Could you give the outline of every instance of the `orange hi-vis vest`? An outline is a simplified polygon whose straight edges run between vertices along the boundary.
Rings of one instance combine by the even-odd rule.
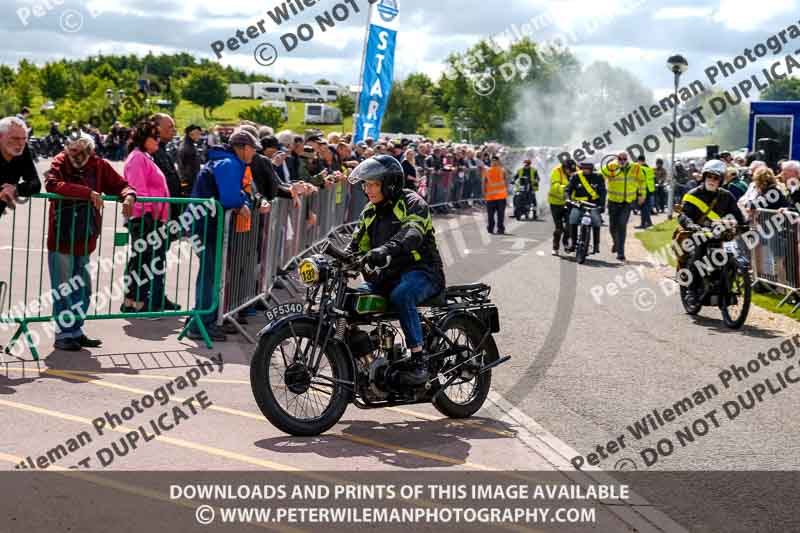
[[[506,199],[508,195],[507,185],[504,179],[504,171],[502,167],[491,167],[486,171],[485,200],[489,201]]]

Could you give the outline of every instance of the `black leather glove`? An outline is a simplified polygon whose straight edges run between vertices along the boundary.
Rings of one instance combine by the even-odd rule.
[[[384,267],[387,262],[387,257],[389,257],[389,252],[387,248],[382,246],[371,250],[365,255],[364,260],[367,265],[374,267]]]

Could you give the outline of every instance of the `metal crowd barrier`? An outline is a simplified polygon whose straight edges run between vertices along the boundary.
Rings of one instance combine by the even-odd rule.
[[[99,212],[92,209],[90,201],[43,193],[7,212],[2,222],[6,228],[0,236],[0,265],[9,265],[1,270],[0,331],[7,331],[10,325],[16,325],[16,329],[4,352],[15,354],[22,337],[35,360],[39,359],[38,345],[44,340],[39,332],[30,330],[30,324],[41,323],[48,341],[53,341],[58,332],[74,328],[79,321],[114,319],[188,317],[178,339],[183,338],[190,327],[196,327],[210,349],[212,344],[201,318],[216,311],[220,284],[222,240],[215,237],[222,234],[223,218],[208,215],[223,212],[219,202],[212,199],[156,198],[137,197],[136,203],[162,205],[169,211],[171,205],[186,206],[179,217],[164,223],[138,217],[124,223],[118,196],[101,196],[105,202]],[[203,308],[197,309],[197,292],[205,293],[209,283],[211,297]],[[122,307],[128,296],[143,307],[141,312]],[[168,299],[181,306],[179,310],[163,310]],[[215,272],[206,272],[196,281],[207,259]],[[48,252],[51,247],[60,253]],[[110,210],[108,202],[115,202]]]
[[[754,283],[758,282],[784,290],[786,294],[777,307],[781,307],[794,298],[795,302],[792,313],[796,312],[800,307],[800,223],[796,214],[790,218],[773,210],[760,209],[755,212],[753,229],[758,233],[758,240],[752,249],[751,256]]]
[[[283,303],[275,289],[286,291],[290,299],[301,298],[305,290],[296,278],[295,271],[300,260],[308,255],[320,252],[325,242],[331,241],[342,249],[349,244],[360,214],[366,204],[366,197],[361,189],[343,182],[339,185],[322,188],[312,196],[301,198],[301,207],[296,207],[293,200],[281,199],[273,202],[269,216],[257,222],[255,217],[249,231],[236,233],[233,229],[235,219],[227,212],[225,218],[223,264],[225,269],[221,279],[221,292],[217,323],[231,322],[249,342],[254,343],[254,339],[237,323],[236,314],[260,301],[266,305],[270,302]],[[440,202],[430,207],[441,207],[449,204],[466,204],[468,187],[460,186],[451,189],[452,183],[449,175],[440,174],[436,197]],[[315,226],[309,226],[307,222],[309,212],[314,212],[318,218]]]

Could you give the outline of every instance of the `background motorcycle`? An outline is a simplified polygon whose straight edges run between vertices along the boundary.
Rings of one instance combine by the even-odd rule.
[[[397,374],[406,368],[408,359],[397,319],[382,296],[349,287],[349,282],[359,277],[363,266],[360,261],[329,245],[322,255],[315,255],[300,262],[297,270],[299,278],[308,288],[302,313],[288,316],[270,324],[260,333],[259,343],[251,363],[251,387],[260,411],[278,429],[293,435],[306,436],[321,434],[338,422],[349,403],[364,409],[424,403],[432,403],[444,415],[455,418],[469,417],[481,408],[491,387],[491,369],[511,359],[499,355],[492,333],[499,331],[498,310],[488,299],[490,287],[482,284],[449,287],[440,295],[420,306],[430,380],[418,388],[398,384]]]

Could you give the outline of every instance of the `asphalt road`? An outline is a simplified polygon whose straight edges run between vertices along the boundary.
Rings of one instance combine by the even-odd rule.
[[[222,354],[224,367],[200,378],[198,386],[177,393],[182,400],[203,390],[214,406],[200,411],[168,434],[116,459],[102,470],[203,470],[312,471],[475,472],[548,470],[559,472],[565,481],[588,479],[573,469],[579,459],[628,482],[642,500],[602,506],[602,531],[788,531],[800,529],[795,517],[787,516],[786,494],[793,498],[793,477],[775,485],[776,474],[758,475],[754,471],[796,471],[798,387],[782,386],[775,374],[793,364],[788,347],[780,359],[725,384],[719,375],[734,365],[743,365],[800,332],[795,322],[754,308],[742,331],[727,331],[717,310],[705,310],[695,319],[684,314],[666,268],[655,268],[630,234],[627,265],[619,264],[608,251],[608,234],[604,229],[602,253],[579,266],[570,258],[550,257],[551,221],[509,222],[507,236],[487,236],[481,212],[437,217],[436,226],[450,284],[484,281],[492,286],[492,298],[500,309],[502,330],[497,336],[498,346],[513,359],[493,372],[493,395],[475,419],[459,422],[445,420],[431,407],[361,411],[351,407],[329,434],[308,440],[281,435],[258,413],[249,388],[248,361],[254,347],[244,342],[219,343],[211,352],[188,340],[177,342],[178,320],[91,322],[88,331],[106,342],[102,349],[69,354],[44,350],[41,366],[9,359],[0,373],[0,408],[4,430],[0,435],[0,468],[9,469],[29,455],[34,459],[83,430],[93,431],[92,422],[185,373],[196,361]],[[730,421],[723,405],[762,383],[761,400]],[[56,463],[65,468],[125,435],[117,429]],[[635,423],[656,409],[663,420],[677,402],[680,413],[670,421],[654,420],[655,429],[637,439]],[[653,465],[646,464],[641,451],[659,442],[665,453]],[[143,413],[124,425],[134,427],[150,418]],[[258,331],[257,320],[247,328]],[[606,474],[591,472],[594,480]]]

